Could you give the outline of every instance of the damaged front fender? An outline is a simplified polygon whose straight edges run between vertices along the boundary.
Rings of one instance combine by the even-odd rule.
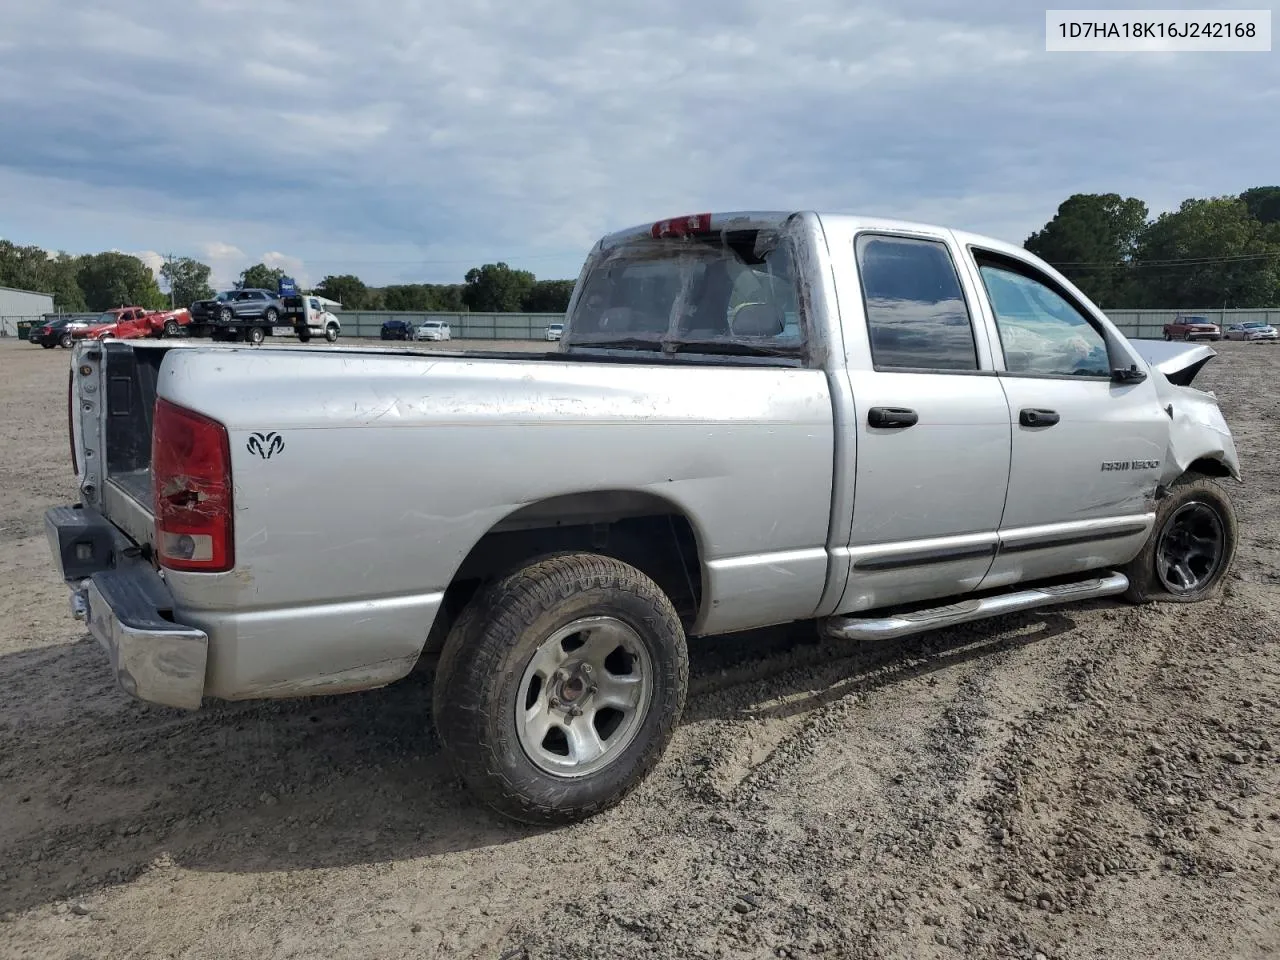
[[[1159,401],[1170,419],[1169,440],[1160,482],[1169,485],[1197,462],[1207,460],[1221,464],[1228,474],[1238,482],[1242,479],[1237,452],[1232,435],[1214,394],[1190,386],[1191,381],[1203,366],[1216,355],[1216,351],[1202,345],[1145,341],[1131,344],[1151,367]]]

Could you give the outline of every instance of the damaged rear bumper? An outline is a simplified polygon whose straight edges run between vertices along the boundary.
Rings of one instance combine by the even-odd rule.
[[[141,700],[178,708],[197,709],[203,698],[208,657],[208,636],[203,630],[173,622],[173,600],[167,585],[152,567],[133,555],[137,550],[111,523],[92,510],[59,506],[45,513],[46,531],[55,565],[72,590],[71,605],[74,616],[85,621],[91,634],[107,652],[119,687]]]

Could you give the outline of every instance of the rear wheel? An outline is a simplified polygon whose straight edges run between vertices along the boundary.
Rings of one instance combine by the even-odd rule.
[[[166,321],[163,328],[164,335],[167,337],[177,337],[180,332],[180,327],[176,320],[169,319],[171,320]]]
[[[1131,583],[1123,598],[1136,603],[1157,600],[1172,602],[1195,602],[1210,599],[1217,594],[1233,560],[1238,537],[1235,510],[1227,493],[1216,481],[1202,475],[1187,473],[1176,481],[1158,505],[1152,532],[1141,553],[1123,569]]]
[[[278,311],[273,307],[269,307],[264,313],[264,319],[268,324],[273,325],[277,322],[279,315]]]
[[[303,326],[298,328],[297,332],[298,338],[304,344],[309,342],[311,338],[311,331],[305,326]]]
[[[73,339],[70,333],[66,333],[61,336],[59,343],[62,348],[71,348],[73,341]]]
[[[251,343],[256,345],[262,343],[265,338],[265,334],[263,328],[259,327],[251,327],[246,334],[246,339]]]
[[[670,600],[648,576],[621,561],[595,554],[566,554],[535,561],[475,595],[448,636],[437,669],[433,700],[435,726],[455,770],[482,801],[506,816],[529,823],[562,823],[581,819],[612,806],[633,790],[656,764],[670,741],[683,706],[688,676],[684,631]]]

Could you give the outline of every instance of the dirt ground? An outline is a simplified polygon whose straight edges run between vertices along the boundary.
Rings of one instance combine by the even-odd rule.
[[[1224,343],[1199,383],[1218,392],[1237,438],[1247,482],[1233,487],[1241,519],[1238,561],[1219,602],[1134,608],[1110,601],[1009,618],[872,647],[818,641],[805,625],[692,643],[692,687],[686,717],[663,764],[627,802],[588,823],[553,831],[509,826],[477,806],[448,775],[430,728],[426,675],[366,694],[288,702],[216,705],[194,714],[136,703],[113,686],[102,651],[67,614],[66,590],[53,574],[41,528],[42,510],[74,498],[65,429],[66,353],[0,340],[0,957],[356,957],[360,958],[815,957],[1227,958],[1280,956],[1280,392],[1280,347]]]

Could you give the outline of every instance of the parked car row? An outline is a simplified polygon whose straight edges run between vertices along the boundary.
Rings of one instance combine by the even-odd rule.
[[[392,318],[383,322],[379,338],[385,341],[391,340],[416,341],[447,341],[452,339],[451,326],[449,322],[440,320],[427,320],[415,327],[409,320]]]
[[[191,314],[187,309],[165,310],[151,310],[136,306],[124,306],[104,311],[95,321],[78,318],[59,318],[32,329],[28,340],[47,349],[57,346],[68,348],[77,340],[132,339],[147,337],[178,336],[191,321]]]
[[[441,320],[426,320],[415,327],[410,321],[398,318],[391,318],[384,321],[381,327],[380,338],[385,341],[397,340],[410,341],[446,341],[452,339],[450,322]],[[544,334],[546,341],[560,341],[565,325],[560,322],[547,324]]]

